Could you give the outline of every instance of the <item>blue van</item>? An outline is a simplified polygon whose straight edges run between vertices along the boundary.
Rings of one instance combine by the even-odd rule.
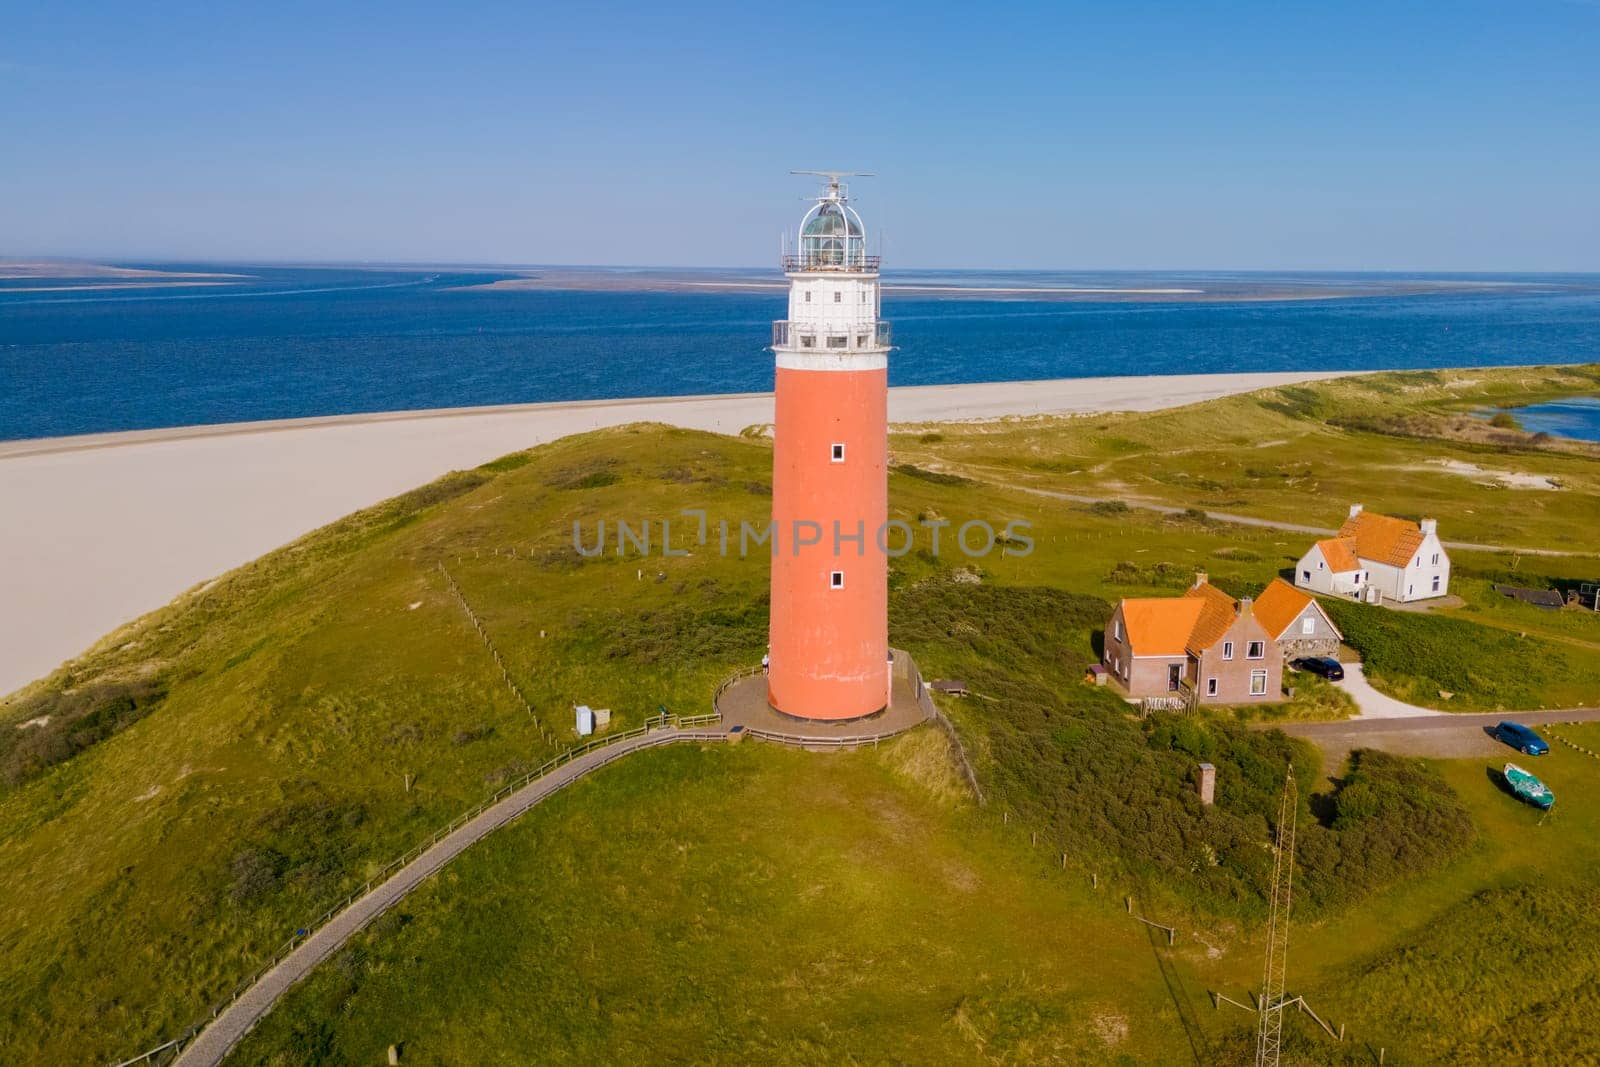
[[[1527,755],[1543,755],[1549,753],[1549,746],[1540,736],[1527,726],[1508,721],[1502,721],[1495,726],[1494,737]]]

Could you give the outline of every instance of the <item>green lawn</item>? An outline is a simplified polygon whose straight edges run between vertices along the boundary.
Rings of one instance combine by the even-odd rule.
[[[815,754],[753,744],[712,749],[673,749],[628,759],[541,807],[463,858],[289,997],[230,1059],[230,1063],[380,1062],[387,1044],[399,1043],[406,1063],[815,1062],[1181,1062],[1189,1051],[1147,939],[1109,894],[1067,877],[952,797],[949,763],[933,784],[917,771],[919,750],[944,740],[926,729],[878,752]]]
[[[715,548],[717,519],[766,523],[771,453],[765,441],[634,426],[557,442],[439,482],[318,532],[152,613],[6,702],[0,717],[0,1063],[112,1061],[175,1035],[309,919],[396,855],[572,739],[571,703],[610,706],[623,730],[657,709],[702,711],[721,676],[758,660],[765,642],[767,559],[724,558]],[[1137,509],[1091,508],[1019,488],[1103,488],[1118,480],[1164,499],[1332,524],[1355,487],[1342,478],[1407,449],[1532,466],[1563,463],[1561,492],[1472,489],[1452,498],[1458,476],[1419,472],[1360,497],[1370,506],[1436,512],[1448,535],[1560,546],[1596,507],[1591,458],[1532,449],[1488,457],[1479,446],[1373,432],[1327,421],[1363,398],[1441,411],[1480,388],[1508,398],[1507,374],[1492,372],[1482,387],[1402,378],[1215,402],[1165,414],[1008,421],[896,435],[890,506],[896,518],[1031,522],[1032,555],[974,558],[920,549],[891,563],[895,602],[914,603],[917,589],[984,589],[998,625],[1015,631],[998,696],[1041,688],[1053,724],[1005,735],[1017,722],[979,699],[952,708],[990,784],[1062,755],[1087,699],[1107,724],[1122,712],[1104,693],[1086,696],[1078,676],[1117,597],[1181,592],[1199,569],[1235,595],[1256,592],[1304,549],[1304,537]],[[610,878],[595,918],[641,930],[651,844],[625,807],[673,808],[684,788],[697,799],[677,825],[687,842],[732,836],[753,811],[770,813],[749,841],[810,856],[859,846],[861,882],[895,892],[928,881],[931,871],[852,814],[818,827],[780,820],[762,796],[797,797],[812,766],[828,789],[902,806],[938,845],[1010,893],[1051,871],[1067,899],[971,902],[953,891],[933,898],[964,923],[963,945],[994,937],[1009,952],[951,972],[950,1027],[967,1036],[926,1050],[1021,1061],[1040,1048],[1124,1050],[1137,1058],[1196,1043],[1221,1051],[1249,1026],[1199,1011],[1165,1044],[1207,987],[1254,985],[1259,945],[1248,863],[1234,871],[1237,900],[1182,889],[1181,871],[1126,862],[1139,839],[1135,820],[1115,840],[1073,845],[1068,870],[1019,848],[1018,827],[923,794],[889,763],[740,750],[642,756],[540,811],[502,839],[616,820],[617,846],[576,851],[569,876]],[[1500,572],[1571,579],[1600,570],[1600,562],[1461,553],[1468,606],[1441,618],[1398,616],[1375,679],[1397,688],[1456,687],[1452,707],[1531,699],[1600,703],[1600,656],[1585,617],[1539,617],[1480,588]],[[1508,830],[1527,814],[1482,791],[1482,769],[1436,768],[1467,803],[1479,834],[1471,862],[1446,858],[1434,873],[1368,886],[1347,916],[1332,899],[1305,932],[1307,987],[1396,1048],[1405,1044],[1373,1007],[1338,998],[1350,966],[1387,970],[1443,916],[1484,890],[1509,887],[1588,846],[1529,852]],[[1014,917],[1040,907],[1061,930],[1118,921],[1117,900],[1073,893],[1096,869],[1206,940],[1181,941],[1169,958],[1110,947],[1107,1021],[1093,1022],[1099,1000],[1046,998],[1057,942],[995,933],[982,911]],[[675,557],[581,559],[572,549],[572,523],[672,520]],[[902,616],[894,631],[927,672],[984,681],[985,658],[963,648],[980,620],[950,616],[939,632],[914,632]],[[1119,746],[1146,746],[1174,805],[1200,740],[1106,727]],[[804,1058],[799,1016],[753,1033],[727,1015],[718,1047]],[[1416,629],[1443,626],[1447,642],[1488,655],[1484,670],[1439,679]],[[1247,473],[1240,449],[1279,439],[1303,442],[1274,462],[1344,465],[1270,481]],[[678,932],[631,980],[664,990],[654,966],[750,960],[748,945],[673,957],[692,938]],[[909,923],[877,974],[902,978],[937,930],[932,912]],[[771,902],[755,873],[738,871],[703,937],[733,930],[738,901]],[[513,694],[438,569],[443,563],[473,605],[534,715]],[[1583,779],[1556,785],[1562,806],[1551,826],[1588,841]],[[672,1020],[641,1008],[604,1033],[567,1022],[575,1048]],[[822,1026],[853,1036],[878,1025],[843,997],[826,1002]],[[1176,474],[1207,457],[1242,467],[1193,497]],[[881,915],[847,930],[858,960],[896,930]],[[938,1042],[933,995],[909,990],[903,1008]],[[488,854],[484,870],[514,886],[545,875]],[[1517,671],[1524,650],[1560,654],[1562,677]],[[1340,710],[1311,684],[1285,715]],[[686,506],[709,512],[711,540],[690,542]],[[674,775],[688,766],[728,792],[696,792]],[[580,967],[560,929],[548,928],[544,949]],[[759,959],[750,962],[752,990],[781,986]],[[685,975],[733,990],[739,975],[688,970]],[[1240,832],[1259,849],[1267,831],[1245,810]],[[958,465],[999,481],[927,477]],[[1037,590],[1055,591],[1065,608],[1040,611]],[[1220,716],[1198,727],[1208,736],[1232,738]],[[372,1039],[325,1019],[338,1041]],[[1046,804],[1033,829],[1054,842]],[[417,904],[417,937],[434,923]],[[1593,879],[1568,871],[1574,894]]]

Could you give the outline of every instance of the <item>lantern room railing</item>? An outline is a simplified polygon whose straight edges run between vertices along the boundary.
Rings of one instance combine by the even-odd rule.
[[[781,260],[783,270],[787,273],[806,271],[879,271],[882,257],[857,253],[846,255],[837,251],[820,251],[807,253],[783,255]]]

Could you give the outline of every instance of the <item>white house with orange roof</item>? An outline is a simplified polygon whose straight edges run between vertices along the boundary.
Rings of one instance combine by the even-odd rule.
[[[1410,521],[1367,511],[1356,503],[1335,537],[1318,541],[1296,564],[1295,585],[1316,592],[1368,600],[1387,599],[1402,603],[1448,595],[1450,560],[1438,537],[1436,519]]]

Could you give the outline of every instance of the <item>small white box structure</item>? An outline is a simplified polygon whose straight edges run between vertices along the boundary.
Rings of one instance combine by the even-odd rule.
[[[576,731],[579,736],[589,736],[595,731],[595,714],[587,705],[578,705],[576,709]]]
[[[594,709],[593,714],[596,729],[601,730],[608,728],[611,722],[612,713],[611,709]]]
[[[1210,763],[1200,763],[1198,770],[1198,790],[1201,803],[1208,806],[1214,804],[1215,788],[1215,766]]]

